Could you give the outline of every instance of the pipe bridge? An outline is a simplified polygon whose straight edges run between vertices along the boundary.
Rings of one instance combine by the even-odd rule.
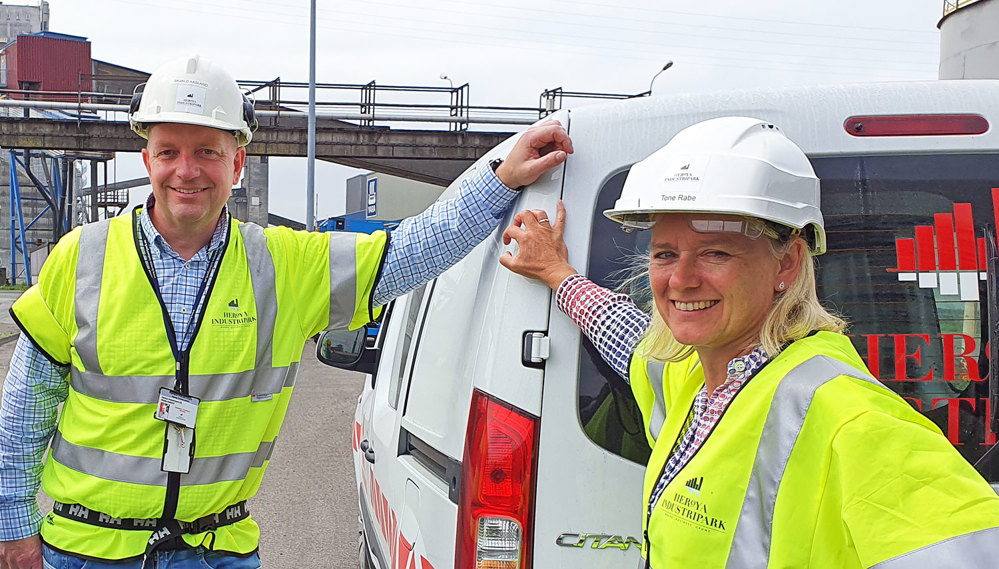
[[[374,81],[367,84],[316,84],[316,155],[318,159],[439,185],[447,185],[469,165],[514,132],[552,112],[552,102],[539,101],[539,107],[470,106],[468,85],[444,87],[377,85]],[[134,90],[145,78],[93,75],[93,91],[61,92],[7,89],[0,90],[0,140],[5,148],[59,150],[70,152],[138,152],[145,143],[131,132],[127,123],[128,103]],[[283,82],[279,78],[269,81],[239,81],[241,87],[252,97],[260,126],[247,150],[248,154],[259,156],[307,156],[307,83]],[[469,131],[469,125],[484,125],[483,130]]]
[[[339,121],[317,120],[316,139],[316,157],[323,160],[444,186],[448,184],[473,162],[501,141],[510,136],[513,132],[492,132],[401,130],[351,125]],[[127,122],[102,120],[84,120],[32,119],[0,117],[0,138],[4,148],[62,150],[70,153],[87,152],[139,152],[146,142],[131,131]],[[263,120],[247,150],[248,155],[290,157],[307,155],[307,130],[304,117],[288,116],[268,124]]]

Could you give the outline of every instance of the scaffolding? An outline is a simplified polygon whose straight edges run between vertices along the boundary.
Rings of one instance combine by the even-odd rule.
[[[109,153],[89,153],[82,155],[72,155],[56,151],[26,150],[6,150],[9,176],[9,188],[10,282],[15,283],[22,279],[28,286],[32,284],[32,246],[39,242],[53,244],[76,225],[113,217],[120,214],[129,203],[128,190],[115,184],[108,184],[107,162],[114,156]],[[27,235],[30,230],[43,231],[48,229],[37,227],[42,219],[51,220],[51,237],[31,241]],[[90,186],[83,186],[77,165],[87,161],[90,165]],[[98,185],[98,167],[104,165],[104,186]],[[31,208],[28,221],[25,213],[31,203],[43,206]],[[31,192],[22,182],[25,177],[36,192]],[[31,164],[40,164],[34,170]]]

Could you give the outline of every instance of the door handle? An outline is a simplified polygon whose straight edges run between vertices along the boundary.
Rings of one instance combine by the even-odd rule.
[[[365,459],[370,463],[375,464],[375,453],[368,440],[364,438],[361,442],[359,446],[364,454]]]

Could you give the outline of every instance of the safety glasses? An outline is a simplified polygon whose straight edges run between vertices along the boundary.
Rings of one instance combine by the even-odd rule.
[[[741,234],[753,240],[757,239],[764,235],[770,238],[778,240],[783,240],[787,237],[780,235],[776,230],[766,223],[760,220],[751,218],[744,218],[733,220],[715,220],[693,219],[689,220],[689,225],[695,232],[704,234],[717,233],[728,233]]]

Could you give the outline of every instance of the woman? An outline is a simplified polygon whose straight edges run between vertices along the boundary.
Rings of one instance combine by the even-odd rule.
[[[845,321],[823,309],[816,297],[813,258],[826,250],[818,182],[805,155],[774,126],[758,119],[728,117],[701,122],[677,134],[670,143],[632,168],[615,207],[604,214],[630,229],[652,229],[647,275],[655,305],[651,320],[628,300],[585,279],[571,267],[562,235],[565,213],[560,203],[554,225],[539,211],[520,212],[504,234],[504,241],[517,240],[519,252],[501,257],[501,264],[517,273],[546,282],[557,294],[558,305],[582,327],[607,361],[629,381],[642,412],[652,450],[644,486],[645,567],[817,567],[824,568],[993,567],[999,559],[999,497],[928,420],[871,377],[843,330]]]

